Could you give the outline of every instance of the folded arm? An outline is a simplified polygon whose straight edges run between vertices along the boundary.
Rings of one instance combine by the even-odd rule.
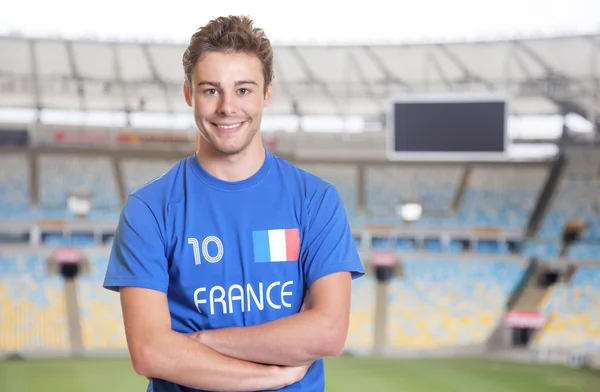
[[[139,374],[147,377],[165,380],[196,389],[220,391],[245,391],[278,389],[298,381],[305,375],[302,368],[284,368],[253,363],[229,357],[217,352],[184,334],[174,332],[171,327],[166,295],[158,291],[146,289],[123,287],[121,291],[121,300],[127,341],[134,369]]]
[[[325,276],[315,281],[309,291],[309,301],[306,305],[306,310],[294,315],[255,326],[245,327],[237,327],[204,331],[192,335],[196,340],[222,354],[242,360],[260,363],[287,366],[294,366],[310,363],[320,358],[339,355],[343,350],[348,331],[351,289],[351,276],[349,272],[340,272]]]

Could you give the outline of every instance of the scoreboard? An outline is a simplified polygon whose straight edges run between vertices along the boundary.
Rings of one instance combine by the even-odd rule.
[[[387,155],[390,160],[443,160],[472,161],[502,160],[506,159],[508,139],[507,133],[508,111],[508,100],[505,94],[410,94],[393,97],[387,128]]]

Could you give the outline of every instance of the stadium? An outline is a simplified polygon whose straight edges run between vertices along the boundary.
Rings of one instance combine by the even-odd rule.
[[[354,282],[350,328],[343,357],[326,359],[327,391],[495,391],[597,391],[600,385],[600,115],[600,34],[463,42],[375,45],[275,45],[275,97],[263,120],[263,141],[268,150],[335,185],[342,197],[367,276]],[[194,153],[197,132],[182,96],[181,44],[0,36],[0,223],[0,392],[144,390],[148,381],[134,372],[128,359],[119,295],[101,288],[121,206],[130,192],[166,172],[179,160]],[[440,121],[416,122],[415,118],[434,118]]]

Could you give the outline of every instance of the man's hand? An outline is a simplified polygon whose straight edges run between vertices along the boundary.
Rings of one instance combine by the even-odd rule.
[[[351,286],[351,275],[347,271],[328,275],[314,282],[300,312],[293,315],[255,326],[227,328],[197,332],[189,336],[202,344],[224,355],[252,362],[285,366],[300,366],[324,357],[341,355],[347,335],[349,321]]]
[[[284,381],[285,385],[291,385],[296,383],[302,380],[306,374],[312,363],[308,363],[310,364],[306,364],[298,366],[280,366],[279,369],[282,374],[282,378]],[[277,390],[282,388],[277,387],[269,390]]]

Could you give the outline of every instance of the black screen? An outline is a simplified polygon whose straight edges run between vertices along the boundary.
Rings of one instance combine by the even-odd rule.
[[[483,153],[505,153],[505,123],[506,119],[505,102],[410,102],[394,103],[394,152]]]
[[[0,129],[0,146],[28,146],[29,142],[29,135],[27,130],[12,130]]]

